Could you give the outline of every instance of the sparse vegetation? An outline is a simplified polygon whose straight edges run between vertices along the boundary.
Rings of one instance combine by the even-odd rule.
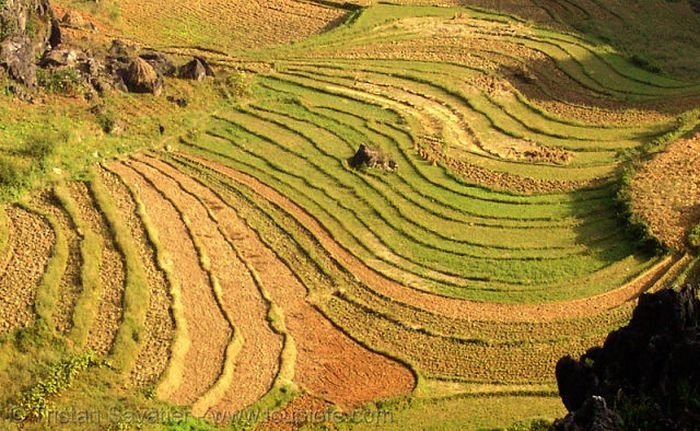
[[[254,79],[250,74],[243,72],[232,72],[220,81],[218,85],[221,93],[224,98],[234,101],[239,102],[252,96],[252,87]]]
[[[13,419],[22,422],[26,421],[35,422],[47,418],[52,408],[51,402],[51,398],[57,396],[64,390],[70,387],[78,374],[100,363],[93,353],[84,354],[86,355],[74,357],[64,362],[54,365],[48,372],[46,377],[24,393],[18,403],[10,409],[12,410]]]
[[[44,69],[38,69],[37,73],[37,77],[39,85],[45,88],[49,92],[67,96],[78,96],[84,88],[82,79],[77,71],[71,68],[65,68],[63,69],[50,70]]]

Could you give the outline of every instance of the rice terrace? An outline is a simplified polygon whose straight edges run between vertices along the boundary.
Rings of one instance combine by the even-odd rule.
[[[700,269],[700,3],[693,0],[505,0],[365,1],[303,0],[145,0],[0,0],[0,301],[0,430],[547,430],[555,419],[567,415],[557,361],[568,355],[576,358],[631,321],[639,296],[698,282]],[[695,409],[700,419],[700,389],[691,386]]]

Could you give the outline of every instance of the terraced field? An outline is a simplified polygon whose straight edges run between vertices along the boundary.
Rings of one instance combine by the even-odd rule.
[[[237,412],[269,404],[277,396],[287,401],[273,408],[314,412],[331,404],[347,412],[375,401],[400,397],[489,396],[524,402],[539,397],[554,403],[554,363],[565,354],[578,354],[627,321],[639,293],[668,286],[693,260],[687,255],[650,255],[642,249],[618,215],[619,170],[632,150],[653,145],[699,124],[700,85],[656,75],[633,66],[607,46],[577,35],[545,29],[513,17],[459,7],[378,5],[356,12],[335,29],[286,46],[246,52],[235,58],[223,52],[206,54],[221,67],[242,67],[256,74],[251,97],[239,103],[221,102],[200,125],[166,150],[154,150],[96,166],[89,181],[60,184],[0,213],[0,334],[43,320],[77,345],[109,358],[131,388],[154,388],[158,399],[191,407],[193,413],[222,424]],[[352,168],[347,161],[363,143],[380,149],[399,164],[396,172]],[[213,3],[196,5],[205,19],[228,19]],[[309,12],[342,17],[338,9],[308,2]],[[160,12],[180,17],[178,1]]]

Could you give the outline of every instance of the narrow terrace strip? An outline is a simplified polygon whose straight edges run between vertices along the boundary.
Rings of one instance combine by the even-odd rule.
[[[150,297],[145,324],[144,344],[135,361],[135,366],[131,372],[130,379],[133,384],[140,387],[155,384],[164,372],[170,357],[170,351],[174,333],[174,319],[170,309],[172,300],[165,272],[158,265],[155,251],[139,213],[138,205],[126,185],[114,174],[102,168],[99,172],[103,183],[109,192],[125,222],[138,250],[140,262],[144,269]]]
[[[68,334],[73,325],[72,316],[82,289],[81,274],[81,268],[83,264],[81,252],[81,244],[83,240],[83,234],[79,232],[77,226],[66,208],[66,199],[69,199],[69,194],[64,186],[58,186],[52,191],[56,200],[55,208],[52,212],[65,233],[68,251],[66,267],[58,289],[58,299],[53,314],[54,323],[58,333]]]
[[[0,334],[30,325],[35,320],[34,303],[38,288],[49,260],[56,237],[48,222],[35,213],[19,207],[8,207],[6,211],[9,221],[12,225],[12,239],[9,244],[10,259],[5,273],[0,280]]]
[[[181,216],[170,202],[151,184],[137,173],[121,163],[113,163],[108,167],[118,175],[136,192],[159,235],[162,246],[167,250],[172,260],[173,276],[182,290],[182,302],[187,328],[189,343],[181,376],[172,376],[176,386],[166,388],[161,394],[167,400],[178,404],[191,405],[216,382],[224,366],[225,352],[232,335],[231,329],[217,304],[210,279],[200,264],[200,259],[189,230]]]
[[[229,212],[218,217],[213,216],[225,208],[220,201],[213,201],[213,208],[198,199],[206,197],[212,198],[212,193],[201,187],[193,193],[182,184],[189,179],[159,162],[140,159],[131,163],[132,167],[158,185],[174,204],[191,222],[192,234],[198,238],[209,257],[212,272],[220,283],[223,307],[231,317],[237,336],[242,340],[236,358],[231,358],[233,366],[233,378],[218,395],[206,405],[199,407],[205,412],[217,405],[223,411],[237,411],[252,404],[270,390],[279,369],[279,360],[282,348],[282,341],[267,322],[268,307],[258,291],[254,281],[230,244],[228,229],[218,223],[226,219],[226,225],[230,225],[230,218],[236,215]],[[236,382],[246,382],[243,388]],[[241,236],[234,230],[232,235]]]
[[[85,226],[101,238],[102,251],[100,256],[90,256],[90,259],[99,259],[99,297],[96,304],[95,317],[89,330],[86,347],[101,355],[109,353],[113,346],[122,318],[123,297],[126,283],[126,269],[123,255],[116,245],[114,236],[104,216],[100,211],[86,183],[75,182],[68,185],[80,217]]]

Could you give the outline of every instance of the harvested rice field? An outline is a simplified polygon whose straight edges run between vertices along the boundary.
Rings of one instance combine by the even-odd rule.
[[[57,11],[77,10],[95,26],[68,30],[85,43],[119,38],[179,59],[195,55],[212,66],[217,76],[190,83],[165,77],[166,92],[158,97],[112,93],[96,115],[100,122],[112,111],[125,131],[115,133],[76,128],[40,183],[0,203],[0,388],[0,430],[240,430],[352,429],[423,430],[528,429],[534,419],[550,421],[566,414],[557,394],[554,367],[561,356],[581,354],[630,320],[638,296],[679,284],[697,264],[694,251],[700,244],[700,204],[697,155],[700,148],[700,83],[692,59],[671,60],[628,33],[600,38],[604,22],[648,28],[619,1],[434,2],[238,1],[107,2],[90,6],[61,0]],[[6,163],[31,167],[31,152],[13,149],[9,126],[23,121],[11,106],[0,130],[0,188],[9,183],[2,170]],[[659,19],[667,20],[690,5],[663,2]],[[686,30],[700,23],[700,15],[683,16],[677,33],[694,40]],[[645,48],[647,57],[665,66],[655,71],[628,53]],[[640,225],[660,246],[651,251],[638,231]],[[80,153],[81,170],[59,164]]]

